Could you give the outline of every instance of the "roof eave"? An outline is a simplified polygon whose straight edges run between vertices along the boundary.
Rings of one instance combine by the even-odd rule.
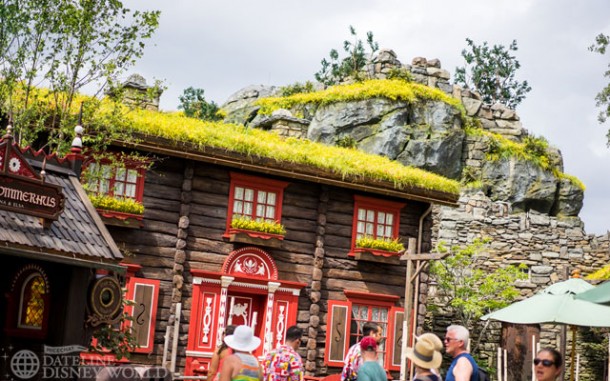
[[[210,163],[266,174],[351,189],[399,198],[450,206],[457,206],[459,195],[451,193],[414,187],[402,189],[397,189],[391,182],[357,178],[353,176],[344,176],[319,169],[253,156],[246,157],[241,153],[210,147],[196,149],[192,144],[181,143],[180,147],[166,139],[147,136],[137,142],[120,140],[114,140],[113,143],[120,146],[146,151],[152,153]]]

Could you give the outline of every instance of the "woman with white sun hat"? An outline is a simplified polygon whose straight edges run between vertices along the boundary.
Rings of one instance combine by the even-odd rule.
[[[224,359],[220,375],[220,381],[261,381],[263,376],[262,370],[258,361],[251,353],[261,344],[261,339],[255,336],[251,327],[244,325],[236,327],[233,335],[228,335],[223,339],[227,346],[233,349],[234,353]]]

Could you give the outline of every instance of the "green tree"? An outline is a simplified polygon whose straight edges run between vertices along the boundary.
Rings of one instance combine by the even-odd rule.
[[[520,82],[515,79],[515,74],[520,67],[520,63],[512,53],[518,50],[516,39],[507,48],[502,45],[495,45],[491,47],[485,42],[481,45],[476,45],[472,40],[466,38],[469,50],[465,49],[461,53],[466,63],[465,67],[457,67],[454,82],[479,92],[486,103],[501,103],[513,109],[524,100],[526,95],[531,89],[527,81]]]
[[[72,129],[75,121],[72,107],[76,94],[86,85],[94,86],[99,96],[107,85],[114,83],[143,53],[146,39],[150,38],[158,26],[159,11],[142,12],[126,9],[120,0],[0,0],[0,113],[12,115],[18,138],[21,144],[29,144],[43,126],[53,128],[47,139],[61,145],[64,129]],[[52,109],[45,109],[41,104],[50,101],[55,105]],[[47,88],[48,92],[40,92],[41,87]],[[45,102],[36,102],[46,96]]]
[[[96,86],[98,96],[107,85],[114,83],[143,53],[146,39],[150,38],[158,26],[159,11],[133,12],[123,6],[121,0],[0,0],[0,121],[6,122],[7,117],[11,119],[19,145],[29,145],[39,138],[42,144],[55,145],[54,151],[63,152],[70,146],[71,139],[63,139],[71,135],[78,118],[78,93],[85,85]],[[111,325],[102,324],[96,328],[95,334],[99,345],[112,350],[121,358],[136,342],[130,330],[118,330]],[[97,142],[107,142],[113,128],[119,130],[123,119],[117,114],[110,120],[104,121],[97,129],[88,131],[89,135],[97,135]],[[93,114],[102,105],[98,98],[89,102],[84,107],[84,114]]]
[[[485,314],[508,305],[518,297],[519,293],[515,286],[515,281],[526,277],[519,267],[510,265],[496,268],[495,270],[485,270],[481,268],[486,259],[484,252],[487,248],[488,240],[476,239],[473,243],[463,248],[455,246],[450,249],[441,244],[437,245],[436,250],[441,253],[450,253],[445,259],[431,262],[430,269],[431,277],[437,281],[440,296],[444,298],[447,305],[464,326],[472,327],[473,323]]]
[[[220,120],[223,118],[218,113],[219,109],[218,105],[212,101],[208,103],[205,99],[203,89],[197,89],[190,87],[184,90],[183,95],[179,96],[180,104],[177,108],[183,109],[186,116],[196,118],[203,120],[208,120],[213,121]]]
[[[610,82],[597,94],[595,98],[597,107],[602,107],[602,109],[598,115],[598,119],[600,123],[604,123],[610,115]],[[589,47],[590,51],[599,53],[603,55],[606,51],[610,42],[610,36],[602,34],[599,34],[596,38],[594,44]],[[609,69],[604,73],[604,77],[610,78],[610,63],[608,66]],[[610,130],[607,135],[609,146],[610,144]]]
[[[345,40],[343,44],[343,49],[347,55],[341,59],[336,49],[331,49],[328,61],[325,57],[321,62],[322,67],[319,72],[315,73],[316,80],[328,86],[339,83],[349,78],[361,79],[361,71],[379,48],[378,44],[374,39],[372,31],[367,32],[366,44],[370,50],[368,54],[365,48],[365,44],[362,40],[358,38],[355,28],[351,25],[349,28],[353,41]]]

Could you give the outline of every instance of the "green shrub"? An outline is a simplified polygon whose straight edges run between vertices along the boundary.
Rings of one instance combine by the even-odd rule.
[[[369,236],[361,236],[356,241],[356,248],[367,248],[386,251],[391,252],[397,252],[405,250],[404,245],[400,242],[398,238],[393,240],[387,239],[375,239]]]
[[[310,81],[306,81],[304,84],[297,82],[291,85],[284,86],[280,88],[280,96],[285,97],[295,94],[302,93],[309,93],[315,91],[314,84]]]
[[[389,71],[387,75],[387,79],[397,79],[402,80],[406,82],[412,82],[414,78],[413,77],[412,73],[407,69],[402,67],[398,68],[399,67],[392,67]]]
[[[347,135],[342,137],[335,140],[335,145],[339,147],[346,148],[355,148],[357,147],[357,143],[355,139],[351,136]]]

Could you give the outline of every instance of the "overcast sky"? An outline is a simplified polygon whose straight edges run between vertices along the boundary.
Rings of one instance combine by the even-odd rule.
[[[284,85],[311,80],[331,48],[342,49],[342,42],[349,37],[349,26],[353,25],[363,40],[367,31],[372,31],[381,48],[393,49],[402,63],[410,63],[414,57],[438,58],[444,68],[453,75],[456,67],[464,64],[460,53],[466,46],[465,39],[507,46],[516,38],[519,48],[516,55],[522,66],[517,75],[517,80],[527,80],[533,89],[517,110],[524,127],[532,134],[545,137],[563,153],[565,173],[577,176],[587,186],[583,209],[580,214],[588,233],[603,234],[610,228],[610,150],[606,146],[606,134],[610,124],[601,125],[595,120],[598,112],[593,98],[609,80],[602,77],[610,62],[610,53],[603,56],[587,50],[599,33],[610,34],[610,0],[300,0],[245,0],[241,1],[179,0],[126,0],[123,4],[132,9],[161,10],[160,26],[141,59],[132,71],[141,74],[151,83],[155,79],[163,80],[168,88],[161,98],[162,110],[176,110],[179,103],[178,97],[189,86],[205,89],[206,100],[222,104],[231,94],[251,84]]]

